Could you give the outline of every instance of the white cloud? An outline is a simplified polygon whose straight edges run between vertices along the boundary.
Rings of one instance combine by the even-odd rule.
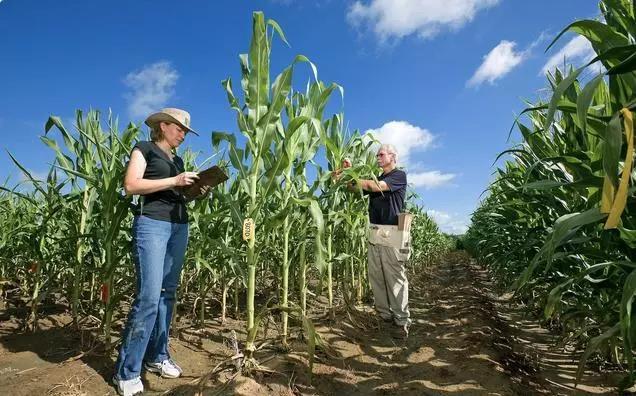
[[[588,62],[596,56],[596,54],[588,40],[582,36],[578,36],[572,39],[555,54],[549,58],[541,70],[540,75],[544,75],[549,71],[553,71],[557,66],[562,66],[565,62],[569,64],[580,64]]]
[[[383,42],[389,39],[400,39],[411,34],[415,34],[421,38],[431,38],[445,30],[457,30],[472,20],[479,11],[496,5],[501,0],[372,0],[367,4],[362,1],[356,1],[349,9],[347,13],[347,20],[353,25],[358,27],[366,24]]]
[[[417,166],[411,162],[412,153],[418,151],[424,151],[432,146],[435,138],[433,134],[429,131],[404,121],[389,121],[379,128],[366,130],[364,134],[372,134],[377,140],[383,144],[391,144],[395,146],[398,153],[398,165],[406,167],[409,171],[408,178],[409,183],[415,187],[434,188],[447,184],[457,175],[453,174],[446,174],[439,171],[419,171]],[[377,145],[373,149],[377,149]]]
[[[439,171],[427,171],[425,172],[418,172],[412,173],[408,175],[408,179],[409,183],[416,187],[423,187],[427,189],[430,189],[442,186],[447,184],[457,176],[455,174],[447,173],[443,173]]]
[[[471,78],[467,83],[468,86],[477,86],[487,81],[491,84],[496,80],[506,75],[525,60],[529,52],[529,49],[524,51],[515,51],[516,42],[503,40],[485,56],[482,63]]]
[[[399,162],[405,164],[409,162],[411,151],[420,151],[428,148],[433,144],[434,137],[428,130],[410,124],[404,121],[391,121],[376,129],[369,129],[364,133],[370,133],[383,144],[391,144],[395,146],[397,150],[399,158]]]
[[[459,235],[460,234],[464,234],[468,230],[468,226],[469,220],[457,214],[450,214],[446,212],[442,211],[434,210],[428,210],[427,213],[437,224],[440,228],[440,230],[446,233]]]
[[[174,87],[179,77],[178,72],[166,61],[161,61],[145,67],[141,70],[132,72],[127,75],[124,82],[131,90],[126,96],[129,103],[128,108],[129,113],[132,118],[144,118],[160,108],[165,107],[167,102],[174,96]]]

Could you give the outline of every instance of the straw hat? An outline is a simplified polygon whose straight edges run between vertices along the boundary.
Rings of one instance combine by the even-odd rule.
[[[198,136],[199,134],[190,128],[190,115],[187,111],[176,108],[165,108],[160,110],[160,111],[150,115],[145,121],[145,124],[152,128],[161,122],[168,122],[177,124],[188,131],[193,133]]]

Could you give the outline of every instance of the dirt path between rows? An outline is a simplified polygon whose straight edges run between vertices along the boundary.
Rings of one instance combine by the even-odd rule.
[[[185,376],[176,380],[165,380],[148,373],[142,375],[148,395],[339,395],[453,395],[617,394],[610,386],[619,379],[619,373],[586,373],[578,387],[574,389],[574,377],[579,354],[554,347],[556,338],[495,293],[487,272],[461,253],[452,253],[439,265],[410,276],[411,313],[414,323],[407,341],[392,338],[390,326],[377,321],[370,307],[362,307],[357,310],[337,309],[335,322],[320,314],[315,321],[316,328],[338,356],[319,352],[313,371],[312,386],[308,385],[307,355],[298,329],[292,331],[292,351],[286,354],[275,347],[264,347],[257,355],[269,372],[259,372],[252,378],[236,376],[230,371],[212,375],[204,383],[198,380],[235,353],[228,340],[233,329],[243,338],[243,322],[231,320],[222,325],[213,320],[203,329],[187,328],[185,322],[180,323],[176,338],[171,340],[171,353],[184,369]],[[41,324],[42,330],[34,334],[17,333],[17,321],[6,312],[0,311],[0,394],[8,395],[115,395],[115,389],[109,385],[114,359],[113,355],[103,356],[97,348],[83,355],[91,347],[87,343],[89,331],[82,334],[69,330],[67,313],[50,314]],[[272,329],[267,338],[273,338],[276,333]]]

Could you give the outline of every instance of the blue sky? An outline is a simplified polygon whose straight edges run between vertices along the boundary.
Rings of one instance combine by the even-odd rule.
[[[0,129],[1,133],[0,178],[17,182],[22,178],[4,150],[9,151],[36,175],[45,175],[54,154],[38,140],[49,114],[59,115],[69,125],[76,109],[112,109],[122,124],[142,121],[149,111],[166,106],[187,108],[201,137],[189,136],[185,144],[210,154],[210,130],[236,131],[235,119],[219,81],[230,76],[237,82],[240,73],[238,55],[248,50],[252,11],[262,10],[281,25],[292,48],[278,41],[272,51],[272,72],[277,73],[299,53],[316,63],[320,80],[341,84],[345,91],[343,110],[350,128],[376,132],[380,139],[397,145],[413,187],[421,194],[423,204],[446,232],[462,232],[492,177],[494,157],[512,144],[505,141],[515,115],[524,108],[523,99],[537,100],[547,83],[542,73],[567,59],[576,64],[591,57],[588,43],[567,35],[548,54],[543,52],[553,37],[572,20],[598,16],[597,0],[520,1],[516,0],[295,0],[210,1],[120,0],[103,1],[0,0]],[[301,89],[309,77],[308,67],[300,66],[295,76],[295,85]],[[334,96],[333,112],[340,110],[341,102]]]

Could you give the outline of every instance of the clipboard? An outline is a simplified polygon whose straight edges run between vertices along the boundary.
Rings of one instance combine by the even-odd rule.
[[[210,188],[220,184],[229,179],[229,177],[225,174],[221,168],[215,165],[203,171],[198,173],[199,179],[189,186],[183,188],[183,194],[187,200],[197,198],[200,194],[200,188],[206,186],[210,186]]]

